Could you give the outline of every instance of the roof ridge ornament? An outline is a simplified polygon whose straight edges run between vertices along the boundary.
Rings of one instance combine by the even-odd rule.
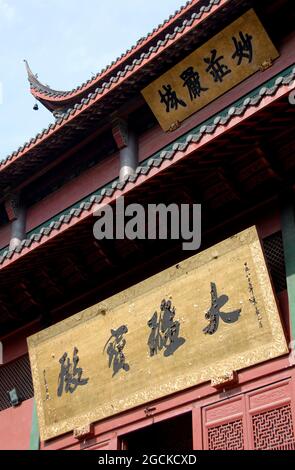
[[[31,69],[26,59],[24,59],[24,61],[26,68],[29,84],[30,82],[31,88],[32,88],[40,92],[44,92],[49,93],[56,95],[63,95],[67,93],[66,91],[56,90],[53,89],[48,85],[41,83],[38,77],[38,74],[34,74]]]
[[[24,61],[27,73],[28,79],[29,82],[31,86],[33,86],[41,83],[39,81],[38,78],[38,74],[34,74],[31,69],[27,60],[25,58]]]

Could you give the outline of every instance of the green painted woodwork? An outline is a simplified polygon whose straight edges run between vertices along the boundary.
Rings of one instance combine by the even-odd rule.
[[[293,340],[295,340],[295,216],[294,205],[290,202],[284,204],[282,211],[282,228],[284,251],[286,270],[287,286],[288,292],[289,306],[291,326],[291,332]]]
[[[37,408],[35,400],[34,399],[33,406],[32,421],[30,439],[30,450],[39,450],[40,443],[39,428],[38,423]]]

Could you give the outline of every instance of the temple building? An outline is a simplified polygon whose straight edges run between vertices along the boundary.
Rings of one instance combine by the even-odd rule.
[[[295,223],[294,199],[295,181],[295,8],[292,0],[191,0],[105,69],[71,91],[56,91],[42,84],[26,62],[30,91],[38,103],[52,112],[56,121],[0,162],[0,334],[2,363],[0,367],[0,449],[91,450],[281,450],[295,449]],[[134,207],[200,208],[201,246],[184,250],[184,237],[151,237],[122,235],[118,219],[114,237],[98,238],[95,228],[107,207],[115,212],[123,201],[130,220]],[[185,232],[194,227],[194,211],[186,221]],[[164,228],[159,216],[155,224],[158,233]]]

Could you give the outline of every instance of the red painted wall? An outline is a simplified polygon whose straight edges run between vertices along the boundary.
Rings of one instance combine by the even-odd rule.
[[[28,450],[30,445],[30,436],[33,407],[33,399],[25,401],[19,406],[15,408],[10,408],[1,412],[0,413],[0,450]]]

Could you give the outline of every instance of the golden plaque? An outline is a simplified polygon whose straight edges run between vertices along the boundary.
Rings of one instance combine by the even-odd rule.
[[[262,68],[263,64],[270,63],[279,56],[278,52],[253,9],[251,9],[238,19],[152,83],[142,90],[142,94],[164,131],[172,129],[179,123],[217,98]]]
[[[252,227],[128,289],[29,338],[28,342],[40,428],[41,439],[46,440],[168,395],[223,376],[231,376],[233,372],[288,353],[286,342],[270,280],[256,228]]]

